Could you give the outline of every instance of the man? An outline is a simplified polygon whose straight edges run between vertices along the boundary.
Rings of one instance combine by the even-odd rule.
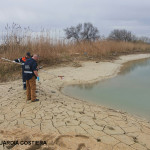
[[[24,65],[27,59],[29,59],[31,56],[29,52],[27,52],[25,57],[19,58],[14,60],[14,62],[21,63],[22,63],[22,75],[23,85],[23,89],[26,90],[26,81],[24,71]]]
[[[33,102],[39,101],[40,100],[36,99],[36,78],[39,82],[38,70],[37,69],[37,65],[38,55],[34,54],[32,58],[30,58],[25,62],[25,66],[24,71],[26,79],[27,95],[27,100],[31,100]]]

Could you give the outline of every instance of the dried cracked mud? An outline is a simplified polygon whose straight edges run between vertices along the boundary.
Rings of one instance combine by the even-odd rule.
[[[5,149],[29,149],[62,150],[72,149],[73,150],[105,150],[103,149],[112,150],[150,150],[150,125],[149,121],[127,113],[115,110],[83,101],[68,97],[61,93],[60,89],[64,84],[82,82],[92,81],[97,78],[108,76],[110,75],[122,65],[117,62],[102,63],[96,64],[92,61],[87,63],[83,63],[81,68],[68,67],[64,67],[52,69],[47,69],[47,71],[40,72],[40,82],[37,82],[37,97],[41,100],[38,102],[31,103],[31,101],[26,101],[26,93],[22,89],[21,80],[0,84],[0,141],[7,140],[21,139],[32,140],[46,140],[48,144],[44,146],[35,147],[34,145],[30,146],[23,146],[5,147]],[[89,69],[95,70],[94,77],[92,74]],[[59,78],[58,75],[63,75],[64,79]],[[0,150],[3,149],[1,144],[0,146]],[[85,74],[89,75],[85,79]]]

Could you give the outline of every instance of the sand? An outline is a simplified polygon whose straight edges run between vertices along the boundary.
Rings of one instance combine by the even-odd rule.
[[[61,88],[68,84],[92,83],[116,76],[123,64],[126,62],[150,57],[150,54],[140,54],[136,55],[121,56],[117,60],[110,62],[101,62],[97,63],[93,61],[87,62],[80,62],[81,67],[74,67],[70,65],[53,68],[47,68],[44,70],[39,71],[40,82],[37,82],[37,89],[38,91],[37,96],[40,100],[39,102],[31,103],[30,101],[26,101],[26,96],[25,91],[22,90],[22,83],[21,79],[12,82],[2,83],[0,85],[0,141],[9,140],[47,140],[47,145],[39,147],[34,147],[34,145],[22,145],[12,146],[11,149],[30,149],[69,150],[105,150],[103,149],[112,150],[146,150],[150,149],[150,124],[148,120],[117,110],[94,104],[81,100],[72,98],[62,93]],[[0,145],[0,150],[2,149],[2,145]],[[6,150],[11,147],[5,147]],[[62,78],[57,76],[64,76]]]

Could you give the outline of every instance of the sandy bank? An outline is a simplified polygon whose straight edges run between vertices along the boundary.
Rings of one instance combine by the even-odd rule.
[[[138,118],[127,113],[121,112],[101,106],[78,100],[66,96],[58,90],[65,85],[70,84],[89,83],[102,80],[117,75],[123,63],[134,60],[150,57],[150,54],[141,54],[139,55],[135,55],[123,56],[112,62],[82,62],[82,67],[77,68],[70,66],[66,66],[55,68],[47,68],[45,72],[40,71],[40,81],[37,85],[38,92],[37,95],[40,100],[41,101],[36,103],[26,102],[26,97],[25,93],[22,89],[22,85],[21,80],[19,80],[0,85],[0,140],[17,138],[21,139],[27,136],[32,140],[39,139],[46,139],[48,142],[47,148],[63,150],[71,149],[74,150],[88,149],[97,150],[105,149],[112,150],[145,150],[150,149],[150,123],[144,119]],[[20,149],[16,145],[13,149]],[[59,76],[65,76],[62,80]],[[40,147],[39,149],[44,149],[44,147]]]

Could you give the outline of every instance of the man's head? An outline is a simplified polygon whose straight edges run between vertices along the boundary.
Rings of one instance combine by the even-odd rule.
[[[27,52],[26,55],[27,58],[30,58],[31,56],[30,52]]]
[[[34,54],[32,58],[37,61],[39,58],[40,57],[36,54]]]

